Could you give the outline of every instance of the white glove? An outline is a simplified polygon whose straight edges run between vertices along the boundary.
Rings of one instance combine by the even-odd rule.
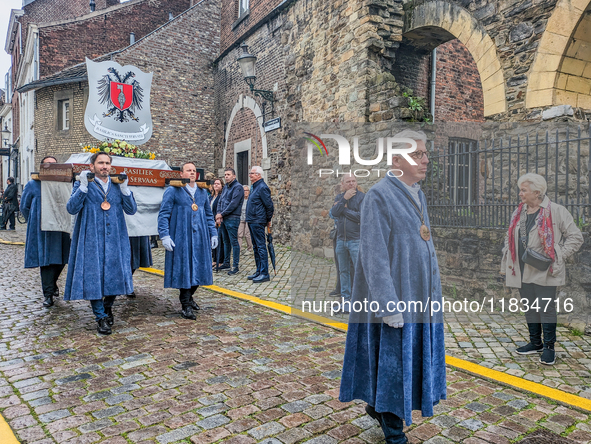
[[[87,175],[91,172],[87,170],[84,170],[79,174],[80,190],[81,191],[85,193],[88,191],[88,179]]]
[[[172,252],[175,246],[175,245],[170,236],[166,236],[161,239],[163,246],[167,251]]]
[[[395,328],[402,328],[404,325],[404,319],[402,313],[398,313],[390,316],[383,317],[383,322],[387,324],[389,326]]]
[[[218,236],[213,236],[211,239],[211,246],[212,250],[217,248],[218,244]]]
[[[127,196],[131,195],[131,192],[129,188],[128,187],[128,183],[129,179],[127,178],[120,186],[121,193],[125,196]]]

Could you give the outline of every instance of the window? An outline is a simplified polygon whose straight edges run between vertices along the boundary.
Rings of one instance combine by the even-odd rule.
[[[468,139],[450,138],[449,141],[449,176],[448,174],[450,196],[453,203],[463,205],[467,205],[473,202],[476,197],[476,185],[477,175],[476,154],[477,146],[476,141]]]
[[[71,114],[70,113],[70,100],[58,100],[58,129],[66,131],[70,129]]]
[[[243,16],[249,9],[249,0],[238,0],[239,4],[239,8],[238,15],[239,18]]]

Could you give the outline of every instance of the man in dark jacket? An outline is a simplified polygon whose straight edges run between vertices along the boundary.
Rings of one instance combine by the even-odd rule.
[[[357,191],[357,182],[354,175],[344,175],[341,181],[341,188],[343,192],[336,197],[331,213],[337,220],[337,242],[336,251],[339,267],[341,286],[341,296],[347,301],[351,301],[351,276],[350,261],[356,268],[359,248],[361,208],[361,204],[365,196],[363,192]]]
[[[230,268],[230,255],[233,254],[233,263],[232,268],[227,275],[233,275],[239,272],[239,264],[240,246],[238,240],[238,230],[240,222],[241,212],[244,196],[244,191],[243,187],[236,179],[236,174],[234,169],[230,168],[225,168],[225,175],[226,185],[221,194],[216,217],[216,224],[220,224],[224,248],[224,264],[218,269],[226,269]]]
[[[14,181],[16,180],[12,177],[10,177],[6,180],[8,185],[3,195],[3,212],[2,225],[0,229],[5,230],[7,225],[10,221],[9,230],[15,230],[15,213],[18,209],[18,204],[17,187]]]
[[[266,282],[270,280],[268,266],[268,259],[265,235],[265,227],[270,226],[274,211],[274,206],[271,197],[270,190],[262,178],[263,171],[260,166],[253,166],[249,174],[252,186],[246,210],[246,221],[249,227],[251,234],[254,255],[257,268],[254,274],[247,277],[255,283]]]

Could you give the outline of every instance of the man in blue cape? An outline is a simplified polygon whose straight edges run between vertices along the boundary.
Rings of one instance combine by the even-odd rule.
[[[199,285],[213,285],[211,250],[216,248],[218,244],[218,238],[212,211],[209,201],[207,191],[197,186],[196,182],[196,166],[192,163],[184,163],[181,168],[181,177],[190,179],[190,183],[183,187],[169,187],[164,193],[158,218],[158,230],[163,246],[166,250],[165,265],[164,288],[179,288],[179,297],[182,308],[181,314],[184,318],[194,320],[196,316],[193,310],[200,309],[192,297]]]
[[[417,182],[425,178],[428,161],[424,134],[406,130],[394,137],[407,139],[400,148],[408,148],[411,139],[417,142],[416,151],[393,157],[392,164],[394,169],[368,191],[362,205],[360,245],[352,295],[352,299],[339,399],[344,402],[360,399],[366,402],[366,412],[380,423],[388,444],[402,444],[408,442],[403,430],[403,419],[408,427],[412,422],[411,410],[421,410],[423,416],[433,416],[433,406],[446,397],[444,334],[441,311],[432,315],[430,301],[441,301],[441,285],[435,249],[431,238],[425,198]]]
[[[20,209],[27,221],[27,229],[24,264],[24,268],[40,268],[41,281],[44,298],[43,307],[50,307],[54,305],[54,299],[59,293],[57,282],[64,267],[67,263],[70,247],[70,236],[68,232],[46,231],[41,231],[41,182],[37,180],[29,180],[22,193]],[[41,160],[41,164],[58,162],[53,156],[46,156]]]
[[[64,300],[89,300],[98,325],[97,330],[100,334],[111,334],[111,327],[114,323],[112,308],[116,295],[133,293],[130,244],[124,214],[133,215],[138,209],[132,193],[127,186],[127,178],[121,185],[112,183],[109,175],[111,168],[111,156],[100,152],[94,154],[90,160],[90,171],[96,175],[93,181],[88,181],[88,171],[83,171],[74,185],[72,194],[67,204],[67,209],[70,214],[77,215],[72,238]]]

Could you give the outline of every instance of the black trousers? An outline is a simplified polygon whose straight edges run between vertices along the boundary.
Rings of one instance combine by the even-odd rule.
[[[545,286],[529,283],[522,283],[522,287],[519,290],[521,298],[527,299],[529,308],[525,315],[528,326],[530,341],[533,345],[538,345],[542,343],[542,332],[544,345],[553,348],[556,341],[556,330],[557,316],[555,299],[557,286]]]
[[[15,211],[7,209],[7,206],[5,206],[3,211],[2,224],[2,228],[5,229],[8,223],[11,230],[15,229]]]
[[[57,282],[62,271],[65,266],[64,264],[50,264],[52,265],[44,266],[40,267],[41,280],[43,293],[44,297],[52,296],[58,291]]]
[[[199,286],[192,286],[191,288],[187,289],[179,289],[179,299],[183,309],[191,305],[191,301],[196,290]]]

